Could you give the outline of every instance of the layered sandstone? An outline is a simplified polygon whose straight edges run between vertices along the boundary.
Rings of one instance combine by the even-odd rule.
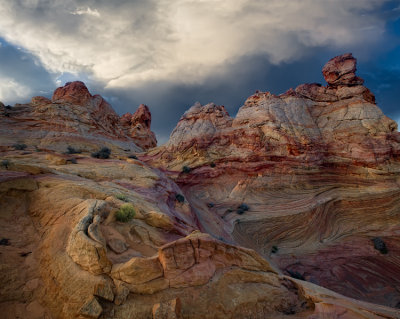
[[[128,127],[128,135],[132,137],[135,141],[138,146],[145,150],[155,147],[157,144],[157,140],[154,133],[150,130],[151,122],[151,114],[147,105],[141,104],[134,114],[126,113],[121,118],[121,122],[123,125]]]
[[[51,100],[38,96],[32,98],[31,103],[25,104],[18,104],[0,113],[2,124],[0,131],[2,145],[12,144],[17,142],[36,147],[60,151],[66,151],[68,146],[78,150],[92,152],[103,146],[109,147],[114,153],[121,154],[132,152],[138,152],[156,145],[154,133],[150,129],[150,124],[148,120],[145,126],[141,123],[146,120],[139,116],[143,113],[143,107],[139,107],[136,117],[135,127],[118,116],[109,103],[99,95],[91,95],[89,91],[83,82],[77,81],[67,83],[62,87],[56,89]],[[136,134],[131,133],[139,130],[141,124],[145,129]],[[146,108],[146,116],[151,118],[150,111]]]
[[[34,97],[31,103],[10,108],[0,104],[1,117],[0,206],[0,311],[7,318],[306,318],[399,318],[400,296],[399,272],[400,138],[395,122],[385,117],[375,104],[373,96],[356,75],[356,61],[350,54],[331,59],[323,69],[328,85],[304,84],[279,96],[268,93],[257,93],[248,99],[235,118],[231,118],[223,106],[196,104],[183,115],[166,145],[138,155],[139,159],[121,156],[131,151],[152,148],[156,142],[150,130],[151,114],[144,104],[134,113],[119,118],[108,103],[98,96],[92,96],[82,82],[74,82],[56,90],[51,101],[42,97]],[[64,154],[66,145],[97,148],[107,145],[120,155],[107,159],[94,159],[86,152],[79,154]],[[136,212],[133,219],[126,222],[116,221],[117,210],[128,202]],[[16,143],[27,143],[26,150],[9,147]],[[66,143],[60,146],[62,136]]]
[[[0,192],[2,239],[6,244],[0,246],[2,271],[0,294],[0,309],[6,318],[76,318],[166,318],[259,318],[323,318],[330,316],[341,318],[396,318],[396,310],[390,308],[352,300],[312,284],[287,277],[275,270],[267,260],[253,250],[220,240],[198,231],[199,223],[194,206],[186,201],[180,202],[174,197],[183,191],[162,173],[138,161],[107,160],[103,161],[81,156],[76,164],[55,165],[48,162],[45,155],[40,153],[30,154],[2,153],[10,162],[8,169],[1,171]],[[115,211],[123,202],[116,197],[125,193],[124,200],[133,204],[137,214],[128,224],[115,221]]]
[[[239,110],[235,118],[231,118],[223,107],[211,103],[204,106],[198,104],[192,107],[182,116],[165,147],[152,151],[151,156],[158,162],[165,162],[168,168],[176,169],[188,163],[197,166],[214,161],[270,162],[275,163],[284,161],[319,165],[325,162],[339,161],[373,166],[399,155],[397,124],[383,114],[381,110],[376,106],[373,94],[362,85],[363,81],[355,76],[356,61],[349,53],[328,62],[322,71],[329,85],[325,87],[318,84],[305,84],[278,96],[265,92],[259,92],[249,97]]]
[[[224,108],[213,104],[193,106],[183,115],[166,145],[148,153],[147,162],[166,168],[184,191],[199,217],[201,229],[216,236],[253,248],[287,274],[298,274],[307,280],[355,298],[395,307],[400,307],[399,282],[396,275],[400,270],[400,264],[397,259],[400,239],[398,223],[400,167],[399,163],[400,139],[396,123],[385,116],[376,105],[374,95],[362,85],[363,81],[356,76],[356,61],[350,53],[329,60],[322,70],[328,85],[305,84],[278,96],[265,92],[259,92],[248,98],[235,117],[231,118]],[[373,240],[380,237],[390,248],[388,255],[374,249]],[[244,203],[250,210],[238,208]]]

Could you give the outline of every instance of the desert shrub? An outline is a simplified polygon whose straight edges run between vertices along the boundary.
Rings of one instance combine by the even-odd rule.
[[[239,205],[236,211],[238,215],[239,214],[240,215],[249,210],[249,206],[243,203],[240,205]]]
[[[18,254],[22,257],[26,257],[33,252],[25,252]]]
[[[111,150],[107,147],[103,147],[98,151],[91,154],[92,157],[102,159],[108,159],[111,153]]]
[[[77,164],[77,159],[75,158],[69,158],[71,159],[67,159],[67,163],[70,162],[72,164]]]
[[[178,202],[183,203],[185,200],[184,196],[180,194],[176,194],[176,196],[175,197]]]
[[[126,202],[127,201],[129,200],[127,198],[126,195],[122,194],[117,194],[116,197],[118,199]]]
[[[135,211],[134,207],[130,204],[123,204],[116,213],[116,220],[122,222],[127,222],[132,219],[135,215]]]
[[[129,155],[128,158],[137,160],[138,159],[136,155]]]
[[[0,241],[0,245],[9,246],[10,244],[10,243],[9,239],[5,238],[2,238]]]
[[[273,247],[272,245],[271,252],[272,253],[277,253],[279,249],[278,248],[278,247],[274,245]]]
[[[217,165],[213,162],[211,162],[210,165],[210,167],[215,168],[216,166]]]
[[[210,202],[211,203],[207,203],[207,207],[209,208],[213,208],[214,207],[214,203]]]
[[[385,242],[379,237],[376,237],[372,239],[374,246],[375,249],[379,251],[383,254],[387,254],[388,252]]]
[[[191,168],[187,166],[183,166],[182,171],[184,173],[189,173],[191,170]]]
[[[71,146],[68,146],[67,148],[67,152],[65,153],[70,154],[80,154],[81,152],[81,150],[78,150]]]
[[[10,164],[10,161],[6,159],[1,161],[0,165],[6,169],[8,169]]]
[[[11,105],[7,105],[6,104],[5,109],[10,110],[12,109],[12,106]]]
[[[291,277],[297,279],[305,281],[305,280],[304,276],[297,271],[287,270],[287,271]]]
[[[14,144],[12,145],[15,150],[23,150],[27,148],[27,145],[26,144],[22,144],[16,143],[18,144]]]

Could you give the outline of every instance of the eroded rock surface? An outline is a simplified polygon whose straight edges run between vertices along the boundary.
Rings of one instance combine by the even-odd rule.
[[[330,60],[323,70],[328,85],[304,84],[279,96],[261,92],[249,97],[235,118],[230,117],[223,106],[196,104],[184,114],[165,146],[154,149],[156,141],[150,130],[151,115],[144,104],[133,114],[127,114],[120,118],[100,96],[92,96],[82,82],[71,82],[55,91],[52,100],[37,96],[28,104],[9,108],[0,103],[0,230],[0,312],[7,318],[264,318],[361,318],[399,318],[400,292],[399,276],[400,138],[395,122],[384,116],[375,104],[373,95],[356,75],[356,62],[350,53]],[[87,151],[77,154],[64,154],[66,145],[97,149],[107,144],[118,155],[106,160],[91,158]],[[136,212],[128,222],[117,221],[117,211],[128,202]],[[151,149],[135,158],[122,156],[133,150]],[[26,143],[27,147],[10,147],[16,143]]]
[[[170,174],[182,188],[198,217],[203,231],[256,250],[286,274],[299,277],[355,298],[399,308],[399,283],[393,274],[400,270],[400,265],[396,258],[399,247],[398,227],[399,191],[399,166],[400,136],[395,122],[385,116],[375,103],[375,98],[356,75],[356,60],[350,53],[330,59],[322,70],[328,85],[304,84],[279,96],[266,92],[258,92],[247,99],[233,119],[222,107],[213,104],[192,106],[182,117],[166,145],[149,152],[146,161],[170,170]],[[372,240],[376,236],[392,247],[386,255],[373,248]],[[247,204],[248,210],[238,209],[243,204]]]
[[[142,105],[132,117],[133,122],[127,123],[124,117],[120,118],[113,109],[110,104],[99,95],[92,95],[83,82],[78,81],[67,83],[62,87],[56,89],[51,100],[41,96],[33,97],[29,104],[18,104],[0,114],[2,124],[0,130],[0,140],[3,145],[12,145],[17,142],[41,149],[48,149],[65,152],[69,146],[78,151],[91,152],[98,150],[99,146],[107,146],[115,153],[120,155],[140,151],[156,145],[155,135],[150,129],[150,121],[146,121],[143,117],[152,118],[147,106],[144,111]],[[142,123],[147,122],[147,126]]]
[[[141,104],[134,114],[126,113],[121,118],[121,123],[128,127],[128,135],[132,137],[135,141],[138,146],[145,150],[157,146],[157,140],[154,133],[150,130],[151,122],[151,114],[147,105]]]
[[[215,162],[270,163],[289,162],[285,166],[292,166],[301,163],[320,165],[327,162],[338,161],[363,165],[376,165],[399,155],[397,124],[383,114],[375,104],[374,96],[355,75],[356,61],[350,53],[331,59],[325,66],[323,72],[329,85],[325,87],[318,84],[305,84],[278,96],[265,92],[259,92],[249,97],[233,119],[228,115],[223,106],[218,106],[211,103],[204,106],[196,104],[185,113],[172,133],[169,141],[166,145],[151,152],[149,158],[156,165],[162,165],[177,171],[185,165],[200,166],[205,163]]]

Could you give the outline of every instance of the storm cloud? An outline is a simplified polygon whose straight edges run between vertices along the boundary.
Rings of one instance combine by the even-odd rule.
[[[398,61],[400,1],[370,0],[351,1],[345,0],[306,0],[302,1],[280,0],[175,0],[126,1],[64,0],[0,0],[0,37],[4,39],[0,52],[0,100],[14,101],[16,96],[22,99],[32,95],[45,95],[63,82],[76,79],[84,80],[92,92],[104,95],[119,113],[131,112],[141,103],[149,104],[154,118],[153,127],[160,140],[164,141],[184,110],[197,101],[204,103],[212,101],[225,105],[233,115],[248,96],[258,89],[275,93],[281,93],[304,82],[324,82],[319,70],[330,57],[350,51],[359,59],[359,74],[366,79],[366,84],[376,93],[378,103],[389,116],[400,119],[398,108],[400,68]]]

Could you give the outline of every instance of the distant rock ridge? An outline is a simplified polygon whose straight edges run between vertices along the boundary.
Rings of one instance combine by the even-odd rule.
[[[248,98],[238,112],[235,118],[231,118],[224,108],[211,103],[204,106],[197,104],[190,108],[181,118],[165,146],[153,150],[150,155],[157,161],[165,161],[172,168],[181,166],[185,161],[198,165],[204,162],[221,159],[246,161],[285,160],[297,162],[323,163],[327,158],[339,158],[343,161],[357,162],[369,165],[374,165],[400,155],[399,139],[396,122],[385,116],[375,103],[375,96],[363,85],[363,80],[356,76],[356,60],[350,52],[334,58],[327,62],[322,71],[328,86],[318,84],[303,84],[278,96],[267,92],[258,92]]]
[[[51,100],[40,96],[33,97],[30,104],[19,104],[3,113],[4,117],[4,123],[1,128],[2,135],[1,139],[5,142],[13,140],[14,136],[11,132],[20,131],[18,135],[21,141],[27,144],[61,151],[65,150],[68,145],[78,149],[92,151],[106,145],[117,153],[134,151],[139,152],[156,146],[157,142],[154,133],[150,130],[151,115],[147,106],[141,105],[127,122],[127,116],[119,117],[110,104],[99,95],[92,95],[82,81],[69,82],[55,90]]]

